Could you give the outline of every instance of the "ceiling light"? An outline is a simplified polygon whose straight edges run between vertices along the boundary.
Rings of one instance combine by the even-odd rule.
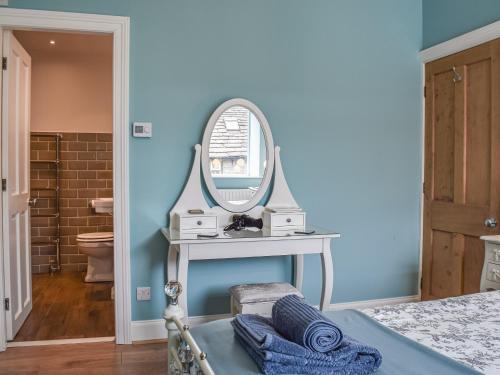
[[[55,40],[51,40],[48,42],[52,45],[55,45]]]

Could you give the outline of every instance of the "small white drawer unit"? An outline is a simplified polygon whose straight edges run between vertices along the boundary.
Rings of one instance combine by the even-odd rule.
[[[485,257],[482,274],[481,280],[480,291],[482,292],[490,290],[500,290],[500,236],[484,236],[480,238],[485,240]]]
[[[181,232],[190,233],[197,233],[216,232],[218,227],[218,219],[216,214],[205,213],[203,214],[191,214],[187,213],[183,214],[176,213],[174,216],[174,228]]]
[[[304,230],[306,223],[306,213],[302,211],[292,212],[284,213],[286,212],[277,212],[263,211],[263,223],[264,227],[274,230],[290,230],[294,229],[299,230]]]

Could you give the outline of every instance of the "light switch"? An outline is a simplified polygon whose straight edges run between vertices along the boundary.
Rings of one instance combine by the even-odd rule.
[[[150,122],[134,122],[133,125],[133,135],[134,137],[147,138],[151,138],[152,136],[152,123]]]

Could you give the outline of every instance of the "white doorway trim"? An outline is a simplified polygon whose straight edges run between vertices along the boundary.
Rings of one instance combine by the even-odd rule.
[[[420,260],[418,286],[419,296],[421,296],[422,262],[423,258],[423,226],[424,204],[423,186],[424,182],[425,158],[425,100],[424,96],[425,90],[425,64],[439,59],[491,41],[500,37],[500,20],[495,22],[433,46],[421,51],[420,52],[422,83],[421,89],[422,95],[422,141],[421,150],[422,154],[421,177],[421,184],[420,227]]]
[[[131,344],[131,292],[130,255],[129,192],[129,141],[128,137],[129,111],[129,69],[130,19],[125,17],[46,11],[0,8],[0,29],[35,29],[66,31],[104,33],[113,34],[113,151],[114,235],[115,251],[114,255],[115,275],[115,332],[117,344]],[[0,256],[0,308],[0,351],[6,350],[5,312],[3,308],[4,292],[4,273],[3,256]]]
[[[498,21],[488,25],[464,34],[421,51],[419,54],[421,60],[423,64],[454,54],[490,41],[495,39],[500,38],[500,21]]]

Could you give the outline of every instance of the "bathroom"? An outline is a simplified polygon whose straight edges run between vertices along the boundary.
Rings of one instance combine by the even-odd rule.
[[[30,177],[31,251],[31,275],[33,308],[15,336],[14,342],[75,339],[114,338],[113,208],[113,141],[112,126],[113,118],[112,67],[113,45],[112,36],[106,35],[29,31],[15,31],[14,36],[31,58]]]

